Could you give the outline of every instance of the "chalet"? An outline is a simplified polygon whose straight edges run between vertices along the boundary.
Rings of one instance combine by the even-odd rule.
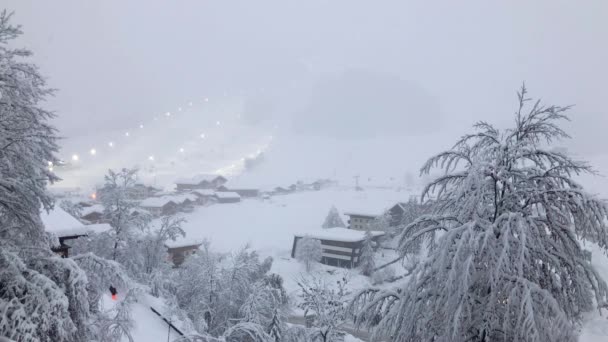
[[[129,196],[131,199],[135,199],[140,200],[154,196],[158,193],[161,192],[161,189],[156,188],[152,186],[148,186],[142,183],[136,183],[132,188],[130,193]]]
[[[260,193],[260,189],[250,188],[230,188],[230,191],[238,194],[242,197],[259,197]]]
[[[134,208],[130,209],[130,215],[133,216],[137,216],[150,215],[150,211],[149,213],[147,210],[140,208]]]
[[[147,211],[153,216],[170,215],[175,214],[178,210],[178,204],[170,197],[154,197],[148,198],[141,202],[139,205],[141,208]]]
[[[164,244],[167,249],[168,256],[168,260],[172,262],[176,267],[182,264],[185,260],[187,256],[195,254],[199,249],[202,244],[201,242],[197,242],[179,241],[175,242],[171,241]]]
[[[231,187],[229,188],[224,185],[223,185],[219,187],[218,187],[216,191],[219,192],[234,192],[238,194],[242,197],[258,197],[260,194],[260,190],[255,188],[249,187],[237,187],[239,188]]]
[[[213,201],[215,201],[215,191],[211,189],[200,189],[198,190],[194,190],[190,193],[194,195],[197,197],[197,198],[195,202],[200,205],[204,205]]]
[[[59,246],[53,247],[52,250],[64,258],[69,257],[69,250],[71,247],[65,242],[80,237],[85,236],[92,232],[102,232],[110,230],[111,226],[106,223],[99,224],[85,225],[59,207],[55,207],[54,209],[48,212],[44,210],[41,213],[41,219],[45,229],[45,231],[53,234],[59,238]]]
[[[281,186],[278,186],[273,189],[272,194],[276,195],[287,194],[291,193],[295,191],[296,191],[297,187],[295,184],[290,185],[285,187]]]
[[[216,189],[226,183],[227,179],[220,175],[199,175],[194,177],[185,179],[179,179],[175,182],[177,191],[189,191],[199,189]]]
[[[167,197],[174,201],[177,205],[178,210],[189,212],[193,210],[193,208],[199,198],[195,195],[193,194],[183,194],[179,195],[176,195]]]
[[[344,212],[345,215],[349,216],[347,223],[349,229],[356,230],[367,230],[372,221],[381,214],[368,213],[364,212]]]
[[[241,197],[238,193],[234,192],[216,192],[214,196],[216,199],[218,203],[233,203],[240,202],[241,198]]]
[[[305,234],[294,235],[291,257],[294,258],[299,240],[304,237],[309,237],[317,239],[321,241],[322,253],[322,263],[327,265],[348,268],[358,267],[359,259],[363,242],[365,239],[365,232],[342,228],[329,228],[309,232]],[[371,231],[374,240],[376,241],[385,233],[378,231]]]
[[[405,213],[405,207],[407,204],[402,202],[398,202],[400,203],[397,203],[393,206],[387,211],[390,216],[390,226],[392,227],[396,227],[402,222],[404,213]]]
[[[95,204],[90,206],[82,208],[81,213],[80,219],[92,224],[100,223],[104,223],[104,207],[99,204]]]

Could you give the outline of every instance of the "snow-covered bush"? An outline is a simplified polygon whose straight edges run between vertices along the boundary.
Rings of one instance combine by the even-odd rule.
[[[314,328],[313,340],[319,340],[323,342],[337,341],[341,335],[339,329],[345,322],[347,318],[346,304],[348,294],[348,279],[345,277],[337,281],[335,287],[328,285],[325,280],[316,275],[310,275],[306,277],[299,278],[298,284],[300,291],[300,302],[297,306],[303,310],[305,318],[309,317]]]
[[[390,265],[379,270],[373,272],[371,275],[372,284],[377,285],[381,284],[385,282],[393,279],[396,277],[396,273],[395,268],[391,267]]]
[[[322,228],[346,227],[340,215],[340,214],[335,206],[331,206],[330,210],[322,225]]]
[[[608,236],[605,224],[607,210],[603,202],[587,193],[572,178],[577,174],[593,172],[588,165],[544,147],[568,135],[557,125],[569,107],[545,106],[538,101],[529,106],[525,88],[521,89],[514,128],[500,131],[484,121],[475,125],[477,132],[463,136],[452,149],[432,157],[421,170],[427,174],[435,165],[444,169],[444,174],[427,185],[422,197],[436,199],[433,213],[419,218],[407,227],[400,243],[401,250],[407,250],[420,239],[431,241],[428,258],[416,267],[404,288],[396,290],[367,289],[357,295],[351,305],[359,323],[374,328],[374,335],[402,341],[503,341],[576,341],[575,326],[589,309],[606,307],[608,288],[587,259],[578,238],[590,239],[606,250],[608,246]]]

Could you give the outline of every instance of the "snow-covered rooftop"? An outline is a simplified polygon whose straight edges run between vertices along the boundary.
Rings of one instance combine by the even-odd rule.
[[[201,240],[190,239],[186,238],[181,238],[183,239],[178,239],[175,241],[168,241],[165,243],[165,247],[170,248],[177,248],[193,246],[199,246],[203,243],[202,242]]]
[[[140,206],[146,208],[159,208],[171,202],[176,203],[172,197],[154,197],[148,198],[144,200],[140,203]]]
[[[44,210],[41,213],[41,219],[46,231],[54,234],[59,237],[82,235],[85,235],[90,232],[102,232],[111,229],[110,224],[99,224],[85,225],[59,207],[56,207],[48,213]]]
[[[187,178],[180,178],[175,181],[176,184],[198,184],[204,181],[210,182],[214,181],[214,180],[219,177],[223,177],[221,175],[213,174],[200,174],[193,177]]]
[[[194,190],[190,193],[197,195],[202,196],[212,196],[215,194],[215,190],[211,189],[199,189],[198,190]]]
[[[56,205],[53,209],[48,212],[44,210],[41,211],[41,219],[44,225],[46,231],[55,233],[63,231],[67,229],[77,229],[85,226],[79,221],[61,208]]]
[[[215,195],[218,198],[223,199],[236,198],[240,198],[240,196],[238,193],[234,192],[216,192]]]
[[[361,231],[338,227],[334,227],[336,228],[319,229],[315,231],[310,231],[303,234],[295,234],[296,237],[311,237],[317,239],[324,240],[328,240],[348,242],[354,242],[361,241],[365,239],[365,231]],[[384,235],[385,233],[381,231],[370,231],[373,237]]]
[[[84,227],[87,232],[91,232],[98,233],[109,231],[112,229],[111,225],[107,223],[99,223],[97,224],[93,224],[85,225]]]
[[[197,196],[193,194],[184,194],[180,195],[170,196],[170,198],[172,198],[174,202],[178,203],[182,203],[187,200],[194,201],[198,200],[197,199]]]
[[[82,216],[85,216],[91,213],[96,212],[103,213],[104,209],[104,208],[102,205],[98,204],[94,204],[93,206],[87,207],[82,208],[81,213]]]

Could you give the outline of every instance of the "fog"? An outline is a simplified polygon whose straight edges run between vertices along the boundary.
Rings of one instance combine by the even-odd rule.
[[[560,105],[575,104],[567,129],[575,139],[567,147],[586,156],[604,155],[603,138],[608,116],[603,100],[608,91],[608,44],[608,3],[601,0],[584,2],[562,1],[455,2],[397,1],[172,1],[42,1],[5,0],[2,6],[15,11],[14,22],[21,24],[26,34],[17,42],[35,51],[34,60],[58,92],[48,105],[58,113],[56,124],[66,138],[124,130],[194,100],[205,98],[240,101],[244,125],[275,127],[274,133],[283,136],[326,136],[345,141],[416,136],[417,142],[448,146],[478,119],[504,125],[512,122],[517,90],[524,81],[533,96]]]

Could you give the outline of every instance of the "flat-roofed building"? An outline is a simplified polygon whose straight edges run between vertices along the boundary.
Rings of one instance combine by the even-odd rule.
[[[294,237],[291,256],[295,259],[298,241],[304,237],[308,237],[320,240],[322,249],[322,263],[327,265],[339,267],[350,268],[357,267],[359,263],[359,259],[363,242],[365,239],[365,232],[337,227],[331,228],[315,230],[304,234],[296,234]],[[370,231],[375,242],[385,233],[380,231]]]

